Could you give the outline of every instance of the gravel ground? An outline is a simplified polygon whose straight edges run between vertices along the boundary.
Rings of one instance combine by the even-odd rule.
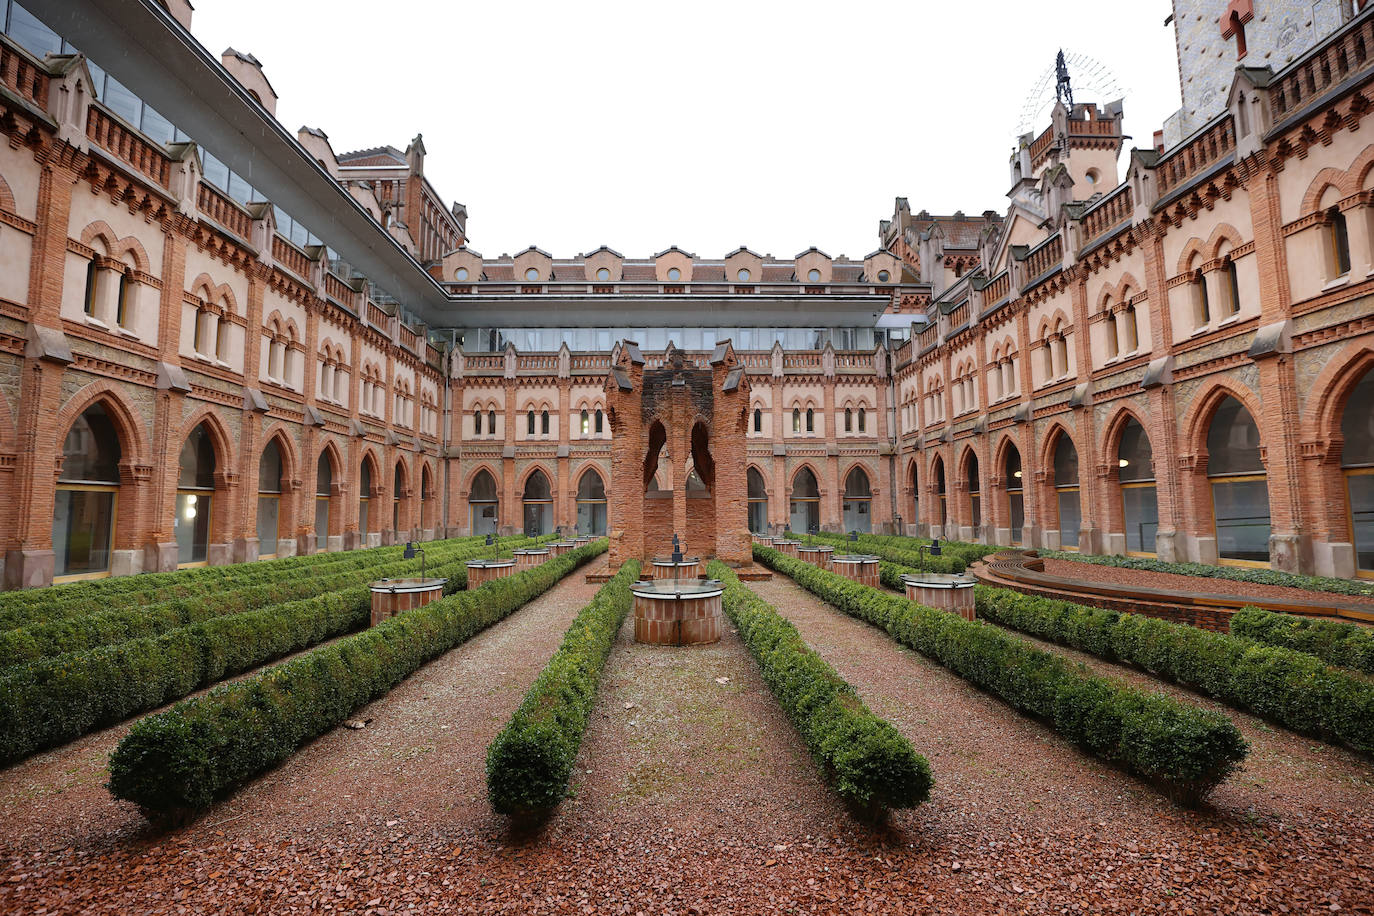
[[[1045,572],[1050,575],[1115,585],[1148,587],[1184,592],[1209,593],[1300,601],[1333,602],[1346,606],[1374,607],[1374,597],[1345,595],[1328,592],[1320,592],[1275,585],[1244,582],[1226,579],[1149,571],[1049,558],[1044,558]]]
[[[1145,785],[1067,746],[1049,731],[780,578],[753,586],[796,622],[808,640],[931,759],[937,786],[931,802],[876,829],[855,824],[828,791],[734,633],[712,648],[674,649],[636,646],[624,630],[609,662],[570,798],[536,834],[514,834],[485,804],[484,751],[594,588],[576,574],[507,620],[430,665],[360,714],[374,719],[363,731],[335,730],[189,827],[156,834],[87,779],[58,791],[63,773],[101,765],[109,744],[40,765],[37,758],[0,774],[0,912],[199,912],[740,913],[1055,913],[1374,912],[1369,844],[1374,832],[1369,763],[1237,716],[1257,750],[1246,770],[1218,792],[1214,810],[1181,811]]]

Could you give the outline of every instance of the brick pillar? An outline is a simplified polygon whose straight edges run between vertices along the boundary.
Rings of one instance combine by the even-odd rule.
[[[518,415],[516,409],[516,381],[508,377],[503,383],[505,399],[504,449],[503,453],[499,512],[500,532],[505,535],[520,532],[523,528],[523,515],[516,491],[515,443],[516,425],[525,421]]]
[[[555,487],[554,516],[554,526],[571,529],[575,522],[575,494],[571,480],[570,436],[572,423],[571,406],[571,379],[561,377],[558,381],[558,412],[559,443],[555,458],[556,476],[552,483]]]

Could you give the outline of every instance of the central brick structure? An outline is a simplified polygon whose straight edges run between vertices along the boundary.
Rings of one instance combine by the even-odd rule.
[[[748,378],[729,341],[718,344],[704,366],[692,363],[671,343],[657,368],[650,368],[635,342],[625,341],[618,346],[604,387],[612,433],[612,479],[620,483],[610,506],[610,565],[613,570],[632,557],[646,561],[671,553],[674,532],[704,559],[714,557],[738,568],[752,565],[751,539],[748,529],[745,451],[750,390]],[[660,474],[665,470],[670,489],[659,485]],[[694,471],[701,484],[688,478]]]

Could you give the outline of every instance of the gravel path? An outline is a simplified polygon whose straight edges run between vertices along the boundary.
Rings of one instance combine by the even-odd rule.
[[[1149,571],[1044,557],[1045,572],[1050,575],[1112,585],[1148,587],[1182,592],[1213,593],[1260,598],[1284,599],[1294,601],[1335,602],[1344,606],[1374,607],[1374,597],[1321,592],[1276,585],[1245,582],[1228,579]]]
[[[162,834],[141,830],[134,812],[82,790],[27,803],[0,792],[0,912],[251,912],[674,913],[1020,913],[1255,912],[1371,911],[1369,843],[1374,836],[1369,767],[1338,752],[1320,749],[1307,759],[1278,734],[1279,760],[1223,788],[1212,812],[1180,811],[1151,789],[1066,745],[1046,729],[779,578],[753,586],[796,622],[808,640],[931,759],[937,782],[933,801],[875,830],[852,822],[823,783],[734,632],[713,648],[673,649],[636,646],[624,630],[610,658],[569,801],[534,835],[511,833],[485,804],[484,751],[558,641],[566,624],[595,590],[578,572],[504,622],[428,666],[362,714],[375,718],[362,732],[335,730],[189,827]],[[14,817],[54,828],[40,838],[10,825]],[[1285,770],[1287,757],[1310,761],[1306,770]],[[6,786],[28,763],[0,775]]]

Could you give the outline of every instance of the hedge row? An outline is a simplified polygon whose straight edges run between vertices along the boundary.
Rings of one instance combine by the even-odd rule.
[[[732,570],[717,560],[708,565],[708,574],[725,582],[723,608],[761,669],[765,681],[800,734],[827,782],[846,803],[868,816],[877,816],[888,809],[914,807],[928,799],[933,782],[929,764],[892,725],[870,711],[852,686],[806,644],[794,625],[743,584]]]
[[[525,571],[440,600],[418,610],[401,614],[365,631],[238,682],[220,686],[209,693],[138,721],[111,756],[109,789],[116,797],[134,802],[150,815],[175,815],[201,809],[232,792],[235,787],[284,761],[307,741],[341,723],[360,706],[383,695],[425,663],[460,644],[556,584],[560,579],[607,548],[603,539]]]
[[[932,609],[785,556],[769,548],[755,546],[753,555],[842,611],[886,630],[895,640],[927,656],[981,688],[999,696],[1015,708],[1051,724],[1063,737],[1160,785],[1170,797],[1195,804],[1232,773],[1248,753],[1248,746],[1234,724],[1224,715],[1190,706],[1156,693],[1147,693],[1115,680],[1092,675],[1085,667],[1039,649],[989,624],[967,621],[952,613]]]
[[[1374,674],[1374,630],[1353,623],[1270,612],[1252,606],[1243,608],[1230,619],[1230,633],[1267,645],[1277,646],[1311,654],[1332,665]]]
[[[861,535],[857,542],[852,542],[846,536],[824,533],[812,537],[837,548],[838,553],[844,545],[844,550],[875,555],[885,560],[913,567],[922,566],[928,571],[946,573],[962,573],[974,562],[999,549],[985,545],[942,542],[942,555],[938,557],[918,553],[919,546],[930,542],[916,538]]]
[[[180,698],[204,686],[364,626],[370,617],[371,594],[366,584],[343,590],[235,615],[219,617],[157,635],[28,663],[0,673],[0,763],[13,761],[41,749],[65,743],[91,731]],[[435,575],[449,577],[448,589],[459,589],[466,583],[465,561],[475,556],[494,555],[500,550],[474,543],[448,564],[434,569]]]
[[[1215,578],[1356,596],[1374,596],[1374,583],[1328,577],[1298,575],[1270,569],[1236,567],[1186,562],[1170,562],[1149,558],[1114,555],[1088,555],[1075,552],[1042,549],[1036,552],[1043,557],[1117,567],[1200,577]]]
[[[517,817],[545,817],[566,795],[570,777],[595,700],[602,671],[618,633],[633,604],[631,585],[639,578],[640,562],[631,559],[600,589],[590,603],[581,610],[565,634],[564,640],[525,696],[510,721],[488,747],[486,765],[489,801],[497,812]]]
[[[213,618],[238,614],[347,588],[375,579],[416,574],[420,568],[416,560],[404,560],[398,555],[390,561],[328,572],[311,569],[308,576],[298,572],[285,580],[222,588],[205,595],[182,597],[156,603],[41,621],[0,633],[0,669],[40,659],[156,635]],[[484,542],[448,541],[427,550],[427,562],[433,569],[459,556],[468,557]],[[498,540],[500,546],[510,548],[527,542],[523,537]]]
[[[162,573],[151,573],[78,582],[24,591],[0,593],[0,631],[48,620],[105,612],[120,608],[135,607],[180,598],[192,598],[215,594],[237,587],[291,581],[303,575],[324,575],[339,571],[354,570],[401,561],[402,547],[385,547],[266,560],[220,567],[201,567]],[[484,543],[484,538],[471,537],[446,541],[426,542],[426,551]]]
[[[1374,682],[1357,674],[1332,667],[1312,655],[1165,620],[1025,595],[1008,590],[977,588],[977,612],[988,620],[1107,659],[1131,664],[1301,733],[1338,741],[1366,753],[1374,752]]]

